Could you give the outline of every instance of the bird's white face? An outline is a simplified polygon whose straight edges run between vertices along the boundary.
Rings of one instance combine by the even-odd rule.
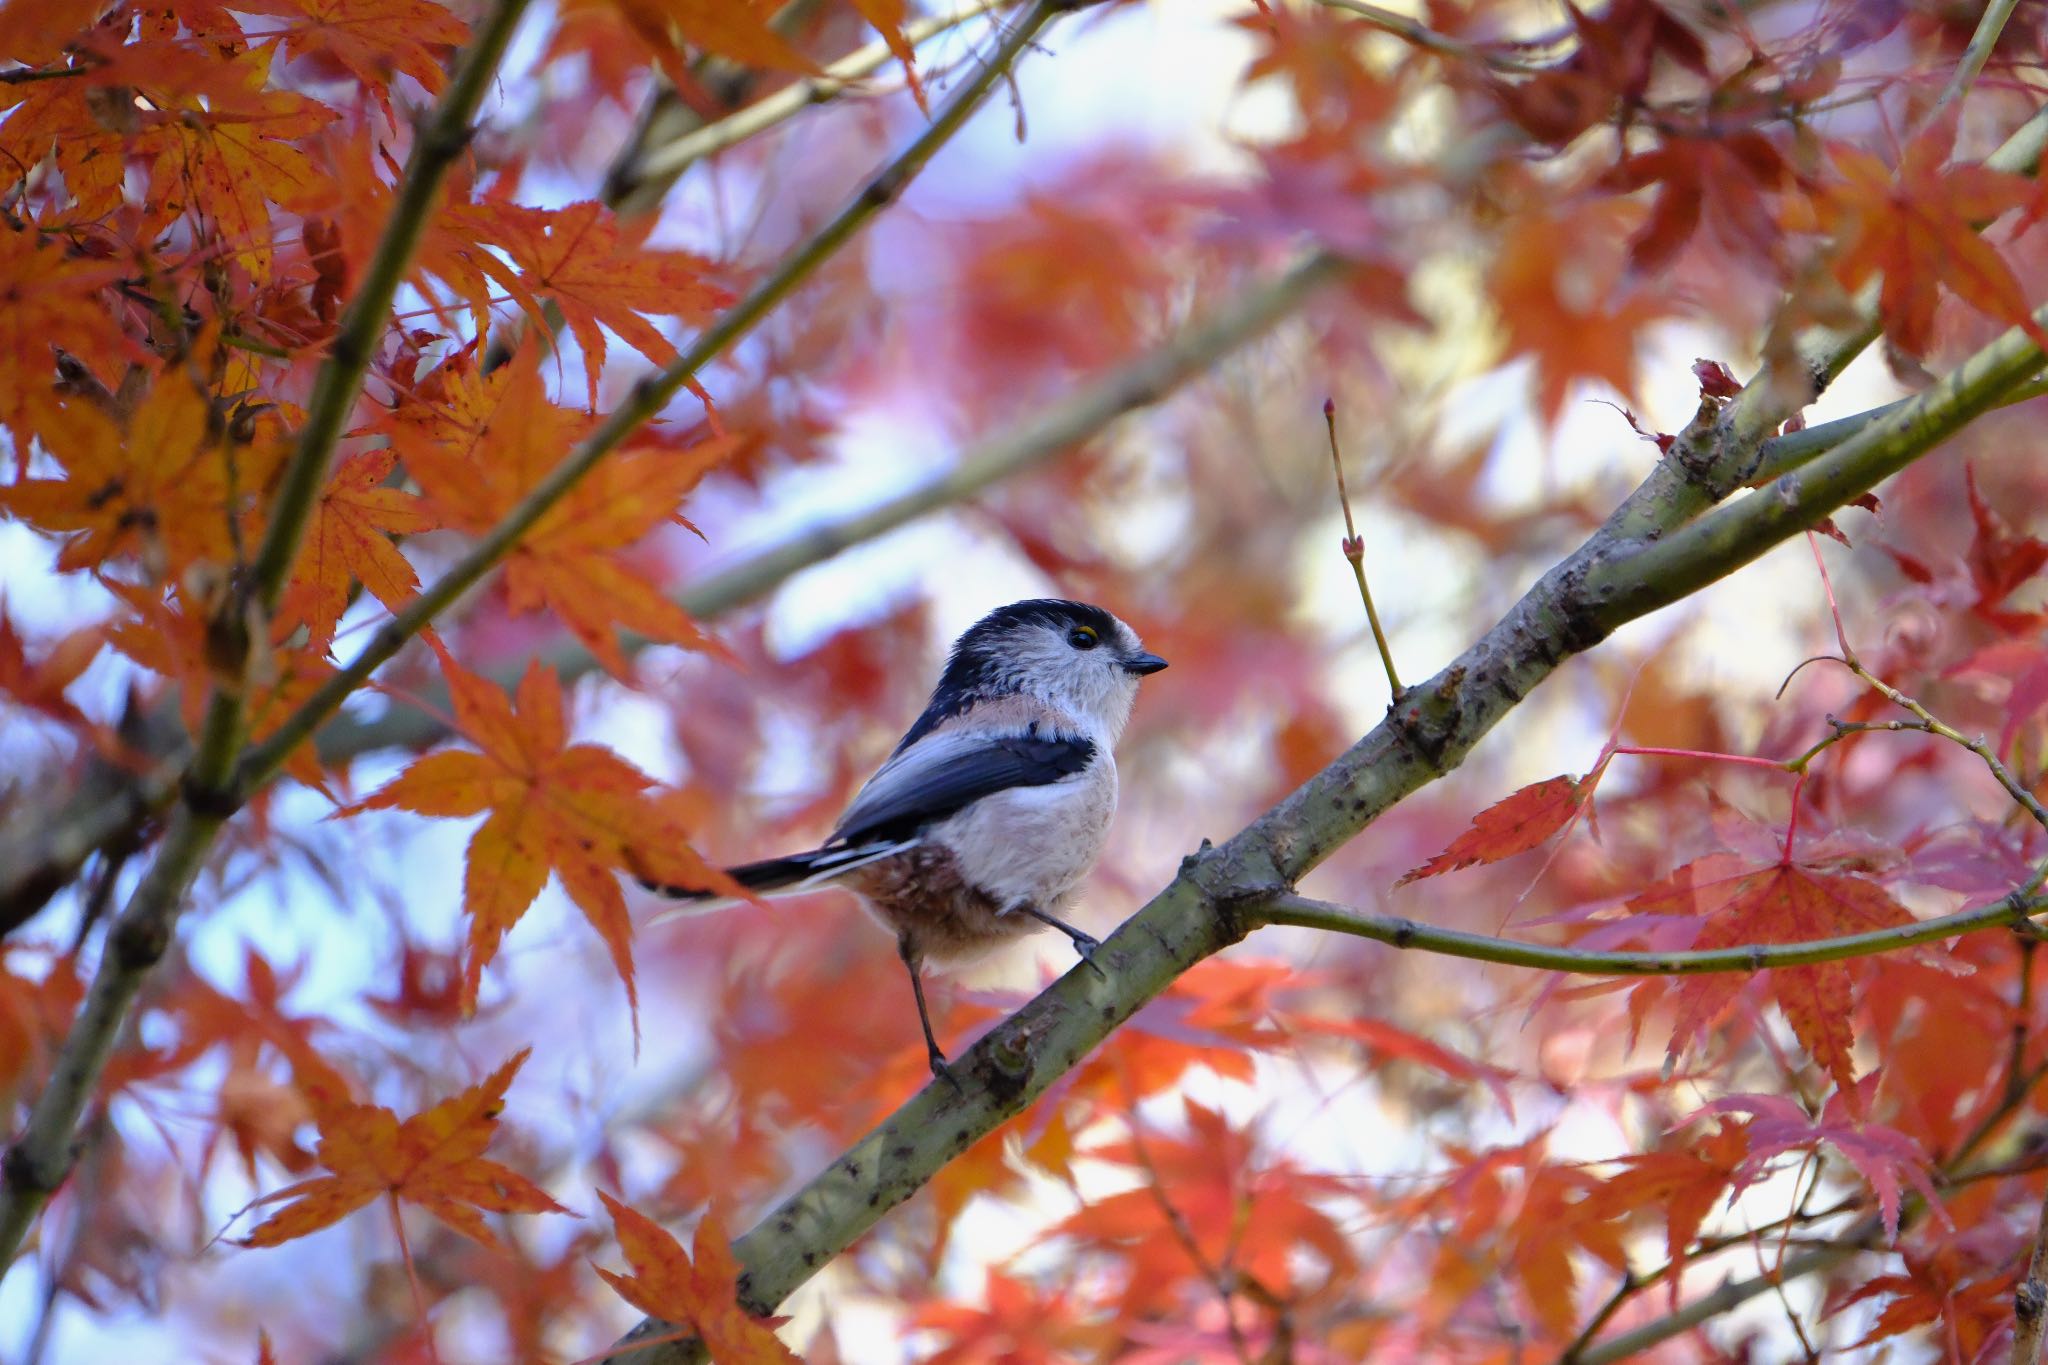
[[[1016,688],[1080,719],[1094,737],[1113,747],[1130,717],[1141,677],[1165,665],[1147,652],[1129,625],[1110,616],[1112,630],[1106,633],[1086,624],[1033,621],[1020,624],[1001,641],[1000,652],[1014,670]]]

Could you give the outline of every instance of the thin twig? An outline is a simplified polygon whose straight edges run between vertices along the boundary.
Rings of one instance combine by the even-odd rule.
[[[1261,924],[1306,927],[1371,939],[1394,947],[1498,964],[1584,975],[1635,976],[1679,976],[1744,973],[1869,956],[1963,934],[2007,927],[2048,911],[2048,896],[2027,888],[1985,906],[1897,927],[1789,944],[1749,944],[1725,948],[1675,951],[1593,951],[1529,943],[1452,929],[1398,917],[1372,914],[1286,892],[1248,902],[1243,912]]]
[[[1346,529],[1341,551],[1352,567],[1371,630],[1388,679],[1391,697],[1397,702],[1404,691],[1392,659],[1390,646],[1371,597],[1363,562],[1363,542],[1356,530],[1345,478],[1341,451],[1337,434],[1334,400],[1326,399],[1324,409],[1330,451]]]
[[[633,170],[634,195],[645,198],[644,186],[654,182],[664,189],[694,164],[792,118],[806,108],[835,99],[888,63],[894,55],[886,42],[876,41],[834,62],[817,76],[802,78],[725,117],[643,154]],[[904,37],[914,45],[987,14],[1016,5],[1020,0],[977,0],[948,12],[904,24]]]
[[[1531,61],[1456,39],[1431,28],[1413,18],[1364,0],[1316,0],[1323,6],[1350,14],[1417,47],[1445,56],[1475,63],[1498,71],[1521,74],[1535,74],[1548,69],[1547,64]]]
[[[1947,84],[1923,119],[1923,125],[1932,122],[1963,96],[1983,69],[1996,46],[2007,22],[2017,7],[2017,0],[1990,0],[1987,5]]]

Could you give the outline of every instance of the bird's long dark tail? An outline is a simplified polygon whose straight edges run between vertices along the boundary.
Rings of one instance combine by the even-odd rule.
[[[861,866],[909,847],[915,839],[832,846],[726,868],[726,873],[750,891],[760,895],[788,894],[814,888]],[[695,888],[660,884],[642,879],[643,887],[681,903],[656,919],[710,912],[737,903],[736,898]]]

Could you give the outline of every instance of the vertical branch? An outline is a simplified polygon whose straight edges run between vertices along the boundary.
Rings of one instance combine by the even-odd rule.
[[[1326,399],[1324,411],[1331,455],[1346,529],[1342,550],[1353,569],[1371,630],[1389,681],[1391,699],[1398,702],[1404,690],[1396,671],[1389,644],[1370,594],[1367,577],[1363,565],[1363,542],[1356,530],[1347,488],[1337,433],[1334,401]]]
[[[2015,1331],[2011,1359],[2012,1365],[2037,1365],[2041,1358],[2044,1328],[2048,1328],[2048,1195],[2045,1195],[2026,1273],[2014,1290]]]
[[[243,747],[244,701],[239,687],[217,686],[209,703],[201,734],[157,856],[108,935],[96,975],[27,1123],[0,1163],[0,1267],[13,1260],[39,1212],[71,1171],[77,1122],[97,1086],[118,1031],[148,974],[170,943],[184,896],[220,828],[240,804],[229,787]],[[468,127],[529,0],[499,0],[485,16],[408,163],[390,220],[315,386],[306,422],[282,479],[265,538],[249,575],[209,632],[227,635],[244,667],[289,574],[332,453],[359,390],[395,293],[446,172],[468,139]]]

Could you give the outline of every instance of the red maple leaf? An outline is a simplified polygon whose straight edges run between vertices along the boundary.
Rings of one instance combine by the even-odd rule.
[[[1582,780],[1564,774],[1522,788],[1474,817],[1472,826],[1441,853],[1396,880],[1395,887],[1481,863],[1491,863],[1534,849],[1568,824],[1590,798],[1601,774],[1597,771]]]
[[[1700,929],[1689,947],[1702,950],[1750,945],[1790,944],[1907,924],[1914,920],[1879,883],[1855,873],[1788,860],[1760,866],[1737,853],[1712,853],[1683,866],[1631,899],[1628,905],[1642,915],[1700,917]],[[1854,1088],[1853,1041],[1854,977],[1851,963],[1839,961],[1766,970],[1762,975],[1770,994],[1813,1059],[1827,1070],[1845,1094]],[[1731,973],[1691,977],[1676,988],[1678,1012],[1669,1049],[1674,1059],[1727,1013],[1747,987],[1750,979]]]

